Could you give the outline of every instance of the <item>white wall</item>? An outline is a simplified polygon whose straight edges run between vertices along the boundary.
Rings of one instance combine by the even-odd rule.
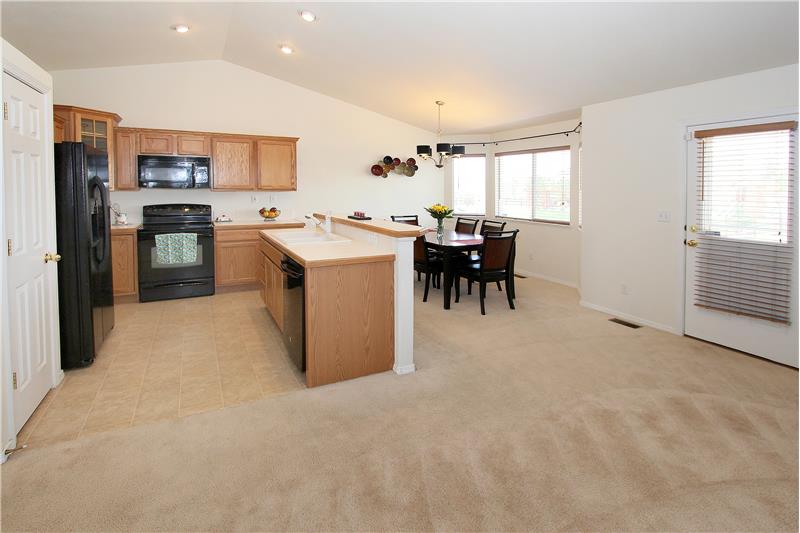
[[[485,146],[467,145],[467,154],[486,154],[486,218],[507,221],[506,229],[519,229],[516,262],[516,271],[521,274],[539,277],[576,287],[579,281],[580,247],[581,232],[577,225],[578,151],[581,135],[571,134],[567,137],[562,135],[495,145],[490,143]],[[494,153],[499,152],[560,146],[572,146],[571,185],[571,225],[565,225],[497,218],[495,214],[495,170]],[[446,136],[446,142],[469,142],[517,138],[573,129],[581,119],[572,120],[484,135],[456,136]],[[445,198],[448,205],[453,205],[453,180],[452,165],[446,165]]]
[[[797,64],[588,106],[583,108],[583,226],[581,244],[581,296],[585,304],[677,333],[683,332],[685,187],[687,154],[684,136],[688,125],[746,119],[796,111],[798,103],[798,68]],[[672,215],[670,223],[657,223],[657,211],[667,211]],[[628,294],[622,294],[621,285],[626,285]]]
[[[288,216],[300,216],[311,211],[351,212],[357,208],[379,218],[397,213],[422,212],[422,206],[441,200],[444,173],[430,165],[423,165],[413,179],[392,174],[386,179],[372,177],[369,167],[385,154],[405,158],[415,156],[415,145],[434,142],[434,134],[407,124],[227,62],[214,60],[181,63],[60,71],[53,71],[55,102],[117,112],[123,119],[120,126],[196,130],[298,137],[298,192],[230,192],[154,190],[112,193],[112,202],[118,202],[131,221],[140,221],[142,204],[177,202],[206,203],[213,205],[215,215],[224,212],[239,220],[255,220],[260,206],[278,206]]]

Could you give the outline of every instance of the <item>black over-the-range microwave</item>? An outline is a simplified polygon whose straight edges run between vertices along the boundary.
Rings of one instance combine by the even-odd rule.
[[[161,156],[139,155],[138,162],[139,186],[143,188],[210,188],[210,158],[203,157]]]

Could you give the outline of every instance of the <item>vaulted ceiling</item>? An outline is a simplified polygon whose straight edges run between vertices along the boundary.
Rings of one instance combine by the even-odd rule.
[[[797,2],[711,3],[288,3],[2,2],[2,37],[49,70],[217,59],[223,59],[433,131],[436,127],[435,99],[444,100],[443,127],[446,133],[489,132],[576,116],[582,105],[798,62],[798,6]],[[297,16],[300,8],[313,11],[319,19],[311,24]],[[289,56],[278,51],[278,43],[289,43],[296,51]],[[179,35],[169,27],[182,22],[192,30]]]

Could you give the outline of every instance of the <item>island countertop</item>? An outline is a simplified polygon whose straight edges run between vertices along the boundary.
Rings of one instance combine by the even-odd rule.
[[[363,242],[352,240],[333,242],[296,243],[286,243],[277,238],[274,231],[260,230],[261,238],[279,251],[287,255],[305,267],[310,268],[339,265],[371,263],[391,261],[395,261],[395,254],[384,251]],[[300,228],[283,230],[279,233],[313,231]],[[316,233],[325,234],[322,229],[314,229]]]
[[[346,216],[335,215],[331,215],[331,221],[355,227],[369,231],[393,237],[417,237],[423,234],[426,230],[424,227],[397,222],[376,219],[364,220],[351,219]],[[314,216],[320,220],[325,220],[327,217],[323,214],[314,213]]]

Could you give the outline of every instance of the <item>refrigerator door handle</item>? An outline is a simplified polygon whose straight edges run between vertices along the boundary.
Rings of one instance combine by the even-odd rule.
[[[107,189],[102,181],[99,177],[95,176],[89,180],[89,184],[93,197],[95,189],[99,189],[101,201],[99,217],[102,221],[102,235],[96,240],[91,241],[93,249],[102,243],[102,253],[98,255],[95,251],[95,256],[99,263],[104,263],[109,259],[110,253],[110,224],[109,201]]]

